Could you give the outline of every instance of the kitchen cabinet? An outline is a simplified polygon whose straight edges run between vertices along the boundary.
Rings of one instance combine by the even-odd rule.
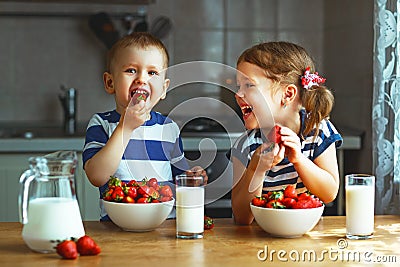
[[[19,182],[19,178],[24,171],[29,168],[28,161],[29,157],[36,156],[42,156],[47,153],[22,153],[8,154],[5,153],[0,155],[0,221],[5,221],[12,222],[19,221],[19,216],[18,197],[20,185]],[[79,159],[75,177],[76,181],[75,182],[78,202],[83,220],[98,220],[100,212],[99,207],[99,194],[97,188],[90,184],[83,170],[82,166],[81,153],[78,153],[78,159]]]
[[[82,217],[83,220],[87,220],[91,221],[93,220],[98,221],[100,217],[99,198],[99,192],[98,188],[92,185],[89,181],[83,169],[82,154],[78,152],[78,164],[76,172],[76,185],[78,202],[79,204]]]
[[[6,155],[0,154],[0,217],[0,221],[19,221],[18,208],[19,181],[19,178],[22,173],[28,166],[28,160],[29,156],[25,154],[8,154]]]

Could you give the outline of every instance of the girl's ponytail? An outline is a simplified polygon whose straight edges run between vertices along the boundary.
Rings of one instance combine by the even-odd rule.
[[[314,128],[318,129],[319,123],[324,119],[329,118],[329,115],[333,107],[334,101],[334,97],[331,92],[326,86],[322,85],[315,85],[308,89],[302,89],[300,95],[302,104],[305,109],[307,113],[307,118],[305,122],[304,136],[308,135]],[[314,136],[318,136],[318,132],[314,132]]]

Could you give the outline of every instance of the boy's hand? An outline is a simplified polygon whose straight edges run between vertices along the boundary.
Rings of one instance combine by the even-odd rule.
[[[204,178],[204,184],[207,184],[208,178],[208,176],[206,172],[203,168],[199,166],[196,166],[194,167],[190,170],[186,171],[186,174],[189,174],[203,176]]]
[[[132,131],[142,125],[145,121],[149,119],[150,111],[151,110],[146,107],[146,105],[144,101],[139,101],[139,103],[134,105],[129,105],[125,110],[125,112],[123,116],[121,116],[121,121],[123,124],[123,128]]]

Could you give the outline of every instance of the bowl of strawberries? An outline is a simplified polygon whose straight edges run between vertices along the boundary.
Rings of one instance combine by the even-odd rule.
[[[319,221],[324,210],[325,205],[315,196],[308,192],[298,193],[293,185],[289,185],[283,190],[275,191],[253,198],[250,204],[251,211],[258,225],[265,231],[273,236],[289,238],[299,237],[312,230]]]
[[[157,228],[165,221],[172,210],[174,205],[173,191],[168,184],[162,184],[158,182],[157,178],[144,179],[141,181],[132,180],[128,181],[123,181],[116,177],[111,177],[108,183],[108,188],[103,194],[103,201],[104,207],[111,220],[118,226],[124,230],[138,232],[151,231]]]

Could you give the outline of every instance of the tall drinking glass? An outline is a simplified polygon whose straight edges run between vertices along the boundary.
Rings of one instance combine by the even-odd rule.
[[[184,239],[193,239],[202,238],[204,230],[204,200],[205,196],[204,183],[204,177],[200,175],[190,174],[182,174],[177,176],[176,177],[176,237]]]
[[[374,207],[375,185],[375,176],[364,174],[350,174],[345,176],[346,206],[346,237],[350,239],[367,239],[372,237],[374,229]]]

